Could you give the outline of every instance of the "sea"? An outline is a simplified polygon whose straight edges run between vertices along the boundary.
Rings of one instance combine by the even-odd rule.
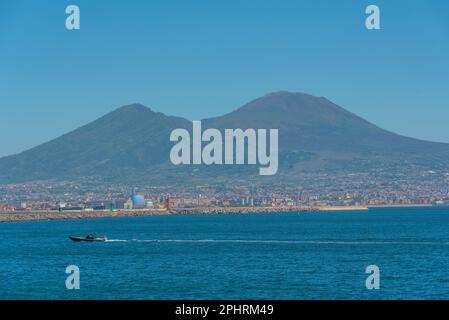
[[[0,223],[0,299],[249,299],[449,299],[449,207],[429,207],[425,208],[388,208],[340,212],[185,215]],[[100,243],[76,243],[68,239],[70,235],[84,236],[90,233],[107,237],[108,241]],[[67,289],[66,281],[72,274],[67,266],[76,266],[79,271],[79,289]],[[371,274],[367,266],[376,266],[378,270],[378,289],[365,285]]]

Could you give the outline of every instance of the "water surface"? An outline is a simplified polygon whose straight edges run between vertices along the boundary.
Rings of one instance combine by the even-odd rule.
[[[368,211],[352,212],[294,213],[211,215],[191,215],[25,222],[0,224],[0,298],[5,299],[447,299],[449,295],[449,208],[433,208],[375,209]],[[379,266],[381,273],[381,290],[367,290],[365,286],[365,267],[373,264]],[[76,264],[81,270],[81,290],[67,290],[65,286],[65,267]],[[85,235],[93,232],[106,236],[111,240],[105,243],[75,243],[67,239],[68,235]]]

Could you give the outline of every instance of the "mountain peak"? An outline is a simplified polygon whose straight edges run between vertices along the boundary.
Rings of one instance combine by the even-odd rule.
[[[248,111],[255,110],[259,111],[282,112],[312,112],[314,113],[324,109],[340,109],[339,107],[324,97],[320,97],[300,92],[280,91],[275,91],[253,100],[237,110]]]
[[[279,90],[281,91],[277,91],[271,92],[265,95],[258,99],[275,97],[276,98],[281,98],[296,97],[296,98],[300,97],[304,97],[315,98],[319,99],[320,97],[313,96],[313,95],[301,92],[295,92],[283,90]]]
[[[114,111],[126,112],[147,111],[151,111],[151,108],[148,107],[140,103],[134,103],[126,105],[125,105],[118,108]]]

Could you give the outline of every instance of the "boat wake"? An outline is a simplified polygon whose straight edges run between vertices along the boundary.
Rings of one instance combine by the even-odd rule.
[[[246,244],[284,244],[289,245],[293,244],[304,245],[449,245],[449,242],[423,241],[351,241],[337,240],[339,241],[331,240],[283,240],[243,239],[127,239],[109,239],[105,242],[129,242],[152,243],[224,243],[235,244],[239,243]]]

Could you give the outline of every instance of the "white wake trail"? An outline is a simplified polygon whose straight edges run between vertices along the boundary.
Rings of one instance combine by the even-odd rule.
[[[109,239],[105,242],[129,242],[152,243],[229,243],[258,244],[288,244],[311,245],[449,245],[449,242],[421,241],[367,241],[323,240],[274,240],[266,239],[268,240],[258,239],[127,239]]]

